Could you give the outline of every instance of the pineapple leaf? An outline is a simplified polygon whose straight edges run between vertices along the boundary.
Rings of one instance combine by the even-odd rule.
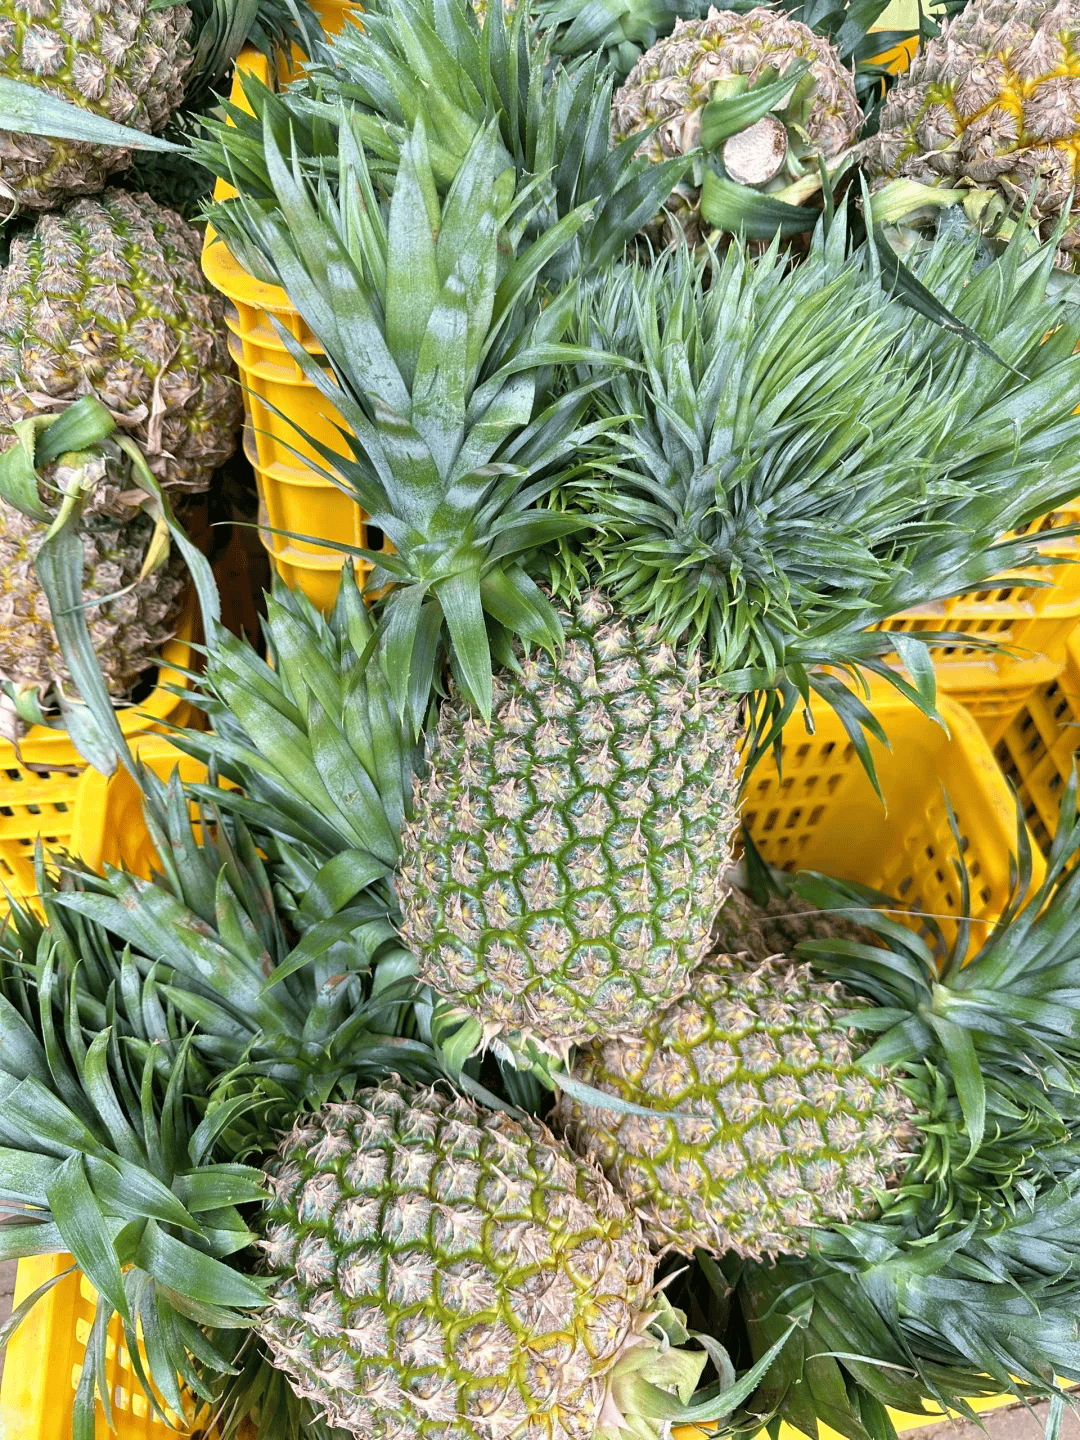
[[[89,144],[155,151],[161,153],[182,154],[184,148],[161,137],[119,124],[89,110],[60,98],[35,85],[0,76],[0,127],[14,132],[83,142]]]

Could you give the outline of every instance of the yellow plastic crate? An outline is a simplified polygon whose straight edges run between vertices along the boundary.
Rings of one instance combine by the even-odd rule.
[[[1003,773],[1019,793],[1030,830],[1044,853],[1048,853],[1059,818],[1062,792],[1070,776],[1080,744],[1080,629],[1075,629],[1067,642],[1065,663],[1060,674],[1036,690],[1008,723],[998,727],[994,752]]]
[[[1054,529],[1080,521],[1080,503],[1057,509],[1025,529],[1042,534],[1042,549],[1065,557],[1071,563],[1035,566],[1025,570],[1006,572],[994,586],[901,613],[876,628],[913,634],[946,629],[1001,648],[988,651],[983,645],[961,641],[931,648],[939,690],[974,716],[992,744],[1032,696],[1054,680],[1064,667],[1066,642],[1080,621],[1080,537],[1053,540]]]
[[[37,838],[53,850],[78,846],[74,832],[76,794],[87,765],[65,732],[33,726],[17,748],[9,742],[0,742],[0,884],[17,897],[31,897],[36,891],[33,859]],[[130,745],[140,749],[147,736],[161,731],[167,723],[200,727],[204,712],[165,687],[187,688],[189,682],[182,672],[193,665],[198,610],[192,593],[181,614],[176,637],[165,645],[154,689],[144,702],[118,713],[119,724]]]
[[[319,538],[376,550],[383,546],[381,534],[368,528],[366,515],[351,497],[316,471],[324,462],[291,424],[343,455],[348,447],[337,427],[341,418],[295,362],[273,325],[275,318],[306,351],[319,359],[322,350],[282,288],[264,283],[249,274],[208,226],[201,260],[207,278],[225,297],[230,350],[243,382],[246,416],[244,449],[255,471],[260,499],[260,534],[275,570],[291,588],[300,589],[316,606],[329,611],[336,598],[345,557],[340,551],[318,543]],[[251,48],[241,55],[233,85],[232,103],[244,106],[240,77],[246,72],[270,84],[268,61]],[[336,4],[334,24],[323,22],[328,30],[340,30],[349,15],[361,13],[358,5]],[[215,195],[221,199],[235,192],[219,181]],[[356,569],[361,583],[371,565],[357,560]],[[302,535],[315,537],[308,541],[290,537]]]
[[[874,687],[871,707],[890,739],[891,749],[869,740],[886,806],[878,800],[855,749],[835,713],[817,701],[812,708],[814,733],[808,735],[798,714],[787,724],[780,771],[770,754],[748,779],[742,813],[755,844],[767,862],[784,870],[812,869],[877,888],[936,919],[948,941],[954,939],[962,894],[953,861],[957,853],[942,786],[946,784],[958,825],[971,883],[972,917],[991,924],[1003,910],[1010,891],[1009,857],[1016,849],[1015,806],[986,738],[962,708],[944,697],[938,706],[949,733],[892,690]],[[1040,854],[1033,844],[1037,883],[1044,872]],[[972,943],[980,943],[982,927],[975,925]]]
[[[77,1273],[56,1285],[33,1310],[9,1342],[0,1392],[0,1434],[7,1440],[70,1440],[70,1414],[95,1311],[96,1293],[85,1278]],[[114,1411],[115,1432],[110,1430],[100,1409],[97,1417],[96,1440],[176,1440],[177,1430],[185,1432],[179,1416],[168,1426],[154,1415],[135,1377],[119,1324],[114,1322],[107,1345],[107,1374]],[[52,1255],[19,1261],[14,1300],[16,1307],[39,1286],[71,1265],[70,1255]]]

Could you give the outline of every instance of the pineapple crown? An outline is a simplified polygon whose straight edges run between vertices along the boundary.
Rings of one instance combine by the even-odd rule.
[[[590,387],[547,401],[547,376],[554,365],[599,362],[598,354],[561,342],[575,304],[571,286],[542,308],[532,296],[542,266],[586,223],[588,203],[560,219],[546,235],[516,254],[506,243],[506,226],[528,197],[517,189],[493,120],[476,133],[444,199],[439,196],[423,121],[418,122],[402,150],[388,215],[378,204],[361,138],[347,116],[340,130],[339,173],[348,179],[335,199],[326,181],[307,182],[266,131],[266,151],[279,201],[272,209],[241,198],[242,210],[263,253],[334,366],[334,380],[285,330],[281,337],[302,368],[342,415],[348,458],[313,440],[331,478],[356,499],[393,548],[338,547],[374,564],[370,587],[395,586],[383,612],[389,670],[401,708],[407,699],[415,724],[425,713],[444,625],[461,687],[484,714],[490,714],[492,647],[506,651],[511,634],[551,648],[562,634],[552,605],[518,560],[581,522],[533,506],[552,484],[557,466],[600,425],[581,426]]]
[[[972,589],[1039,554],[1034,539],[1013,533],[1065,501],[1080,485],[1079,418],[1070,413],[1078,379],[1080,326],[1074,306],[1045,298],[1052,251],[1023,258],[1018,247],[974,275],[975,243],[938,240],[918,263],[920,281],[959,317],[947,328],[905,308],[883,281],[872,250],[847,250],[843,224],[820,225],[805,262],[790,270],[775,246],[759,260],[734,243],[720,261],[675,250],[649,269],[615,268],[580,304],[577,340],[631,362],[618,372],[587,364],[562,377],[566,387],[598,383],[592,406],[607,421],[559,484],[559,507],[583,514],[592,532],[583,553],[624,611],[658,625],[665,638],[699,647],[712,670],[737,693],[781,688],[786,711],[815,689],[851,719],[866,712],[821,665],[871,669],[925,705],[933,692],[927,647],[940,636],[886,634],[868,628],[911,606]],[[568,546],[553,572],[559,589],[573,584],[583,562]],[[956,331],[965,328],[1018,358],[1013,371]],[[885,660],[898,653],[922,693],[905,684]]]
[[[381,194],[391,194],[404,145],[420,121],[424,123],[432,172],[438,192],[445,196],[480,129],[494,123],[505,156],[529,196],[513,226],[515,244],[545,236],[561,218],[589,206],[584,223],[546,258],[538,274],[542,287],[555,289],[575,277],[589,277],[620,254],[639,228],[655,214],[690,163],[680,157],[656,166],[634,153],[638,142],[609,145],[612,80],[596,54],[570,66],[552,61],[549,37],[538,33],[525,4],[509,16],[494,5],[481,30],[467,0],[397,0],[365,8],[363,28],[351,25],[319,47],[318,58],[279,96],[253,77],[244,78],[245,99],[251,111],[228,105],[228,123],[206,119],[207,139],[195,144],[202,163],[249,197],[272,206],[278,203],[263,141],[267,127],[292,135],[294,153],[309,172],[324,169],[332,186],[341,183],[334,140],[345,117],[364,147],[373,178]],[[268,262],[247,237],[237,200],[216,203],[208,213],[218,229],[259,274]]]
[[[192,785],[190,791],[252,827],[264,852],[273,856],[277,885],[290,891],[298,915],[324,919],[362,904],[387,917],[397,914],[390,878],[399,856],[401,827],[410,807],[413,775],[421,760],[411,721],[398,713],[384,645],[350,567],[345,567],[334,610],[325,618],[304,596],[276,579],[263,626],[269,663],[262,661],[250,644],[219,628],[205,649],[205,665],[194,700],[208,714],[212,729],[178,731],[173,742],[240,789]]]

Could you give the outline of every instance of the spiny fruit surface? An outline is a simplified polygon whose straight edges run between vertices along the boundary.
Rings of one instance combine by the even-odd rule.
[[[911,1104],[885,1073],[860,1069],[861,1047],[840,1015],[861,1004],[837,985],[821,983],[807,968],[784,961],[732,965],[731,957],[718,957],[696,973],[693,990],[646,1026],[638,1039],[597,1041],[577,1053],[574,1077],[623,1100],[654,1109],[688,1112],[688,1118],[645,1117],[586,1108],[562,1094],[554,1116],[576,1150],[596,1162],[641,1217],[652,1244],[688,1254],[697,1246],[717,1254],[731,1250],[751,1258],[806,1252],[808,1233],[815,1228],[867,1217],[876,1210],[876,1193],[896,1181],[909,1152]]]
[[[193,55],[187,36],[191,27],[190,10],[183,4],[155,8],[151,0],[0,0],[0,77],[39,86],[58,97],[127,127],[148,132],[159,131],[183,97],[183,83]],[[73,194],[92,194],[103,188],[108,174],[129,164],[132,150],[0,130],[0,194],[29,210],[51,209]]]
[[[690,984],[690,974],[708,951],[710,925],[725,895],[730,838],[736,819],[736,705],[721,690],[701,685],[698,662],[624,619],[597,591],[589,591],[565,617],[566,647],[556,659],[541,651],[522,658],[520,675],[498,677],[492,721],[487,726],[458,699],[445,703],[428,747],[428,774],[414,786],[414,817],[403,830],[403,855],[396,878],[406,941],[419,957],[419,977],[480,1020],[489,1039],[508,1032],[555,1043],[556,1053],[593,1034],[632,1033]]]
[[[794,958],[797,945],[805,940],[842,938],[875,943],[873,935],[841,914],[828,914],[796,895],[769,894],[763,903],[753,900],[739,886],[734,886],[716,918],[713,928],[713,949],[718,954],[736,955],[747,954],[755,961],[763,961],[778,955]]]
[[[903,176],[929,184],[965,182],[998,189],[1020,208],[1034,190],[1033,216],[1047,239],[1077,184],[1080,135],[1080,7],[1075,0],[976,0],[953,19],[943,22],[940,35],[923,45],[886,100],[877,137],[870,145],[870,166],[887,177]],[[1061,243],[1065,251],[1080,246],[1080,226],[1073,225]]]
[[[95,651],[111,695],[123,699],[158,656],[163,643],[173,635],[185,581],[182,559],[175,550],[163,567],[140,580],[140,569],[155,527],[148,516],[140,514],[121,522],[102,516],[86,517],[79,528],[84,551],[83,594],[88,603],[116,596],[87,606],[86,617]],[[55,637],[49,605],[33,565],[51,520],[38,522],[0,501],[0,679],[41,692],[57,681],[69,685],[71,679]]]
[[[30,233],[12,241],[9,263],[0,274],[0,428],[39,411],[53,411],[86,394],[96,395],[143,451],[158,480],[171,492],[194,492],[206,489],[213,471],[232,455],[242,402],[228,351],[222,301],[201,274],[199,262],[201,242],[198,230],[147,197],[109,189],[99,196],[76,202],[62,212],[40,217]]]
[[[659,120],[660,125],[640,147],[653,161],[687,153],[700,143],[702,113],[717,81],[744,74],[752,85],[769,69],[783,75],[798,59],[807,60],[817,89],[805,128],[810,139],[826,160],[850,145],[863,120],[851,74],[845,69],[834,47],[803,23],[760,6],[744,14],[711,9],[706,18],[680,21],[669,36],[657,42],[642,55],[612,100],[612,137],[615,142]]]
[[[315,1402],[336,1425],[371,1440],[580,1440],[595,1433],[606,1396],[606,1377],[638,1326],[652,1281],[653,1262],[638,1220],[598,1172],[572,1155],[544,1126],[493,1113],[436,1089],[412,1090],[389,1081],[297,1124],[273,1165],[263,1247],[274,1283],[270,1309],[259,1325],[272,1353],[299,1393]]]

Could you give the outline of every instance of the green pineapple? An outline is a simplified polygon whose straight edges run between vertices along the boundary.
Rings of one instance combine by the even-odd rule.
[[[852,77],[834,44],[791,16],[758,6],[744,14],[711,8],[705,17],[680,20],[672,32],[645,51],[615,95],[612,108],[612,139],[618,141],[645,131],[640,150],[656,162],[678,155],[695,155],[693,173],[674,190],[666,206],[694,244],[711,225],[737,231],[739,224],[724,225],[723,207],[734,187],[774,196],[792,210],[820,192],[822,167],[837,175],[864,121]],[[757,98],[761,101],[755,114],[729,120],[725,105],[745,105]],[[762,239],[779,228],[767,209]],[[740,209],[737,216],[756,238],[758,231]],[[802,229],[814,227],[813,210],[807,210]]]
[[[686,988],[689,975],[708,950],[710,925],[728,890],[724,879],[735,822],[736,719],[721,690],[700,685],[700,662],[628,625],[598,591],[589,591],[564,615],[564,643],[557,660],[540,651],[523,659],[517,676],[497,679],[491,724],[485,724],[459,698],[445,702],[427,744],[428,776],[414,788],[414,815],[402,833],[403,856],[395,880],[406,942],[421,956],[423,978],[465,1013],[483,1018],[486,1039],[506,1034],[563,1050],[593,1034],[633,1033]]]
[[[1055,1275],[1058,1301],[1080,1287],[1080,1251],[1059,1227],[1076,1214],[1080,1112],[1072,1082],[1080,1056],[1074,1040],[1074,914],[1080,890],[1067,870],[1080,838],[1073,781],[1049,876],[1038,892],[1030,893],[1030,854],[1020,848],[1018,897],[988,941],[967,961],[965,933],[943,959],[876,905],[896,909],[882,896],[821,877],[796,877],[801,903],[839,913],[799,947],[806,960],[717,957],[699,969],[693,989],[631,1040],[601,1039],[580,1050],[554,1119],[581,1154],[597,1163],[640,1215],[652,1243],[687,1254],[699,1247],[717,1256],[736,1279],[755,1346],[774,1342],[786,1317],[805,1303],[808,1333],[781,1357],[750,1408],[755,1414],[779,1412],[812,1435],[817,1418],[860,1440],[873,1431],[874,1404],[919,1409],[919,1395],[946,1402],[948,1367],[970,1367],[968,1394],[979,1395],[978,1365],[1016,1394],[1050,1374],[1075,1375],[1080,1350],[1067,1326],[1038,1327],[1037,1307],[1007,1293],[1008,1276],[1041,1287]]]
[[[115,423],[102,405],[88,395],[55,415],[39,415],[15,425],[14,445],[0,457],[0,676],[5,692],[3,729],[8,739],[18,741],[25,721],[44,721],[73,682],[64,647],[73,624],[81,623],[96,661],[95,675],[113,702],[123,701],[148,668],[158,661],[162,645],[174,634],[185,585],[183,555],[168,543],[168,527],[179,524],[144,487],[145,460],[130,440],[117,438]],[[66,538],[75,538],[71,561],[76,597],[85,602],[85,614],[53,585],[51,566]]]

